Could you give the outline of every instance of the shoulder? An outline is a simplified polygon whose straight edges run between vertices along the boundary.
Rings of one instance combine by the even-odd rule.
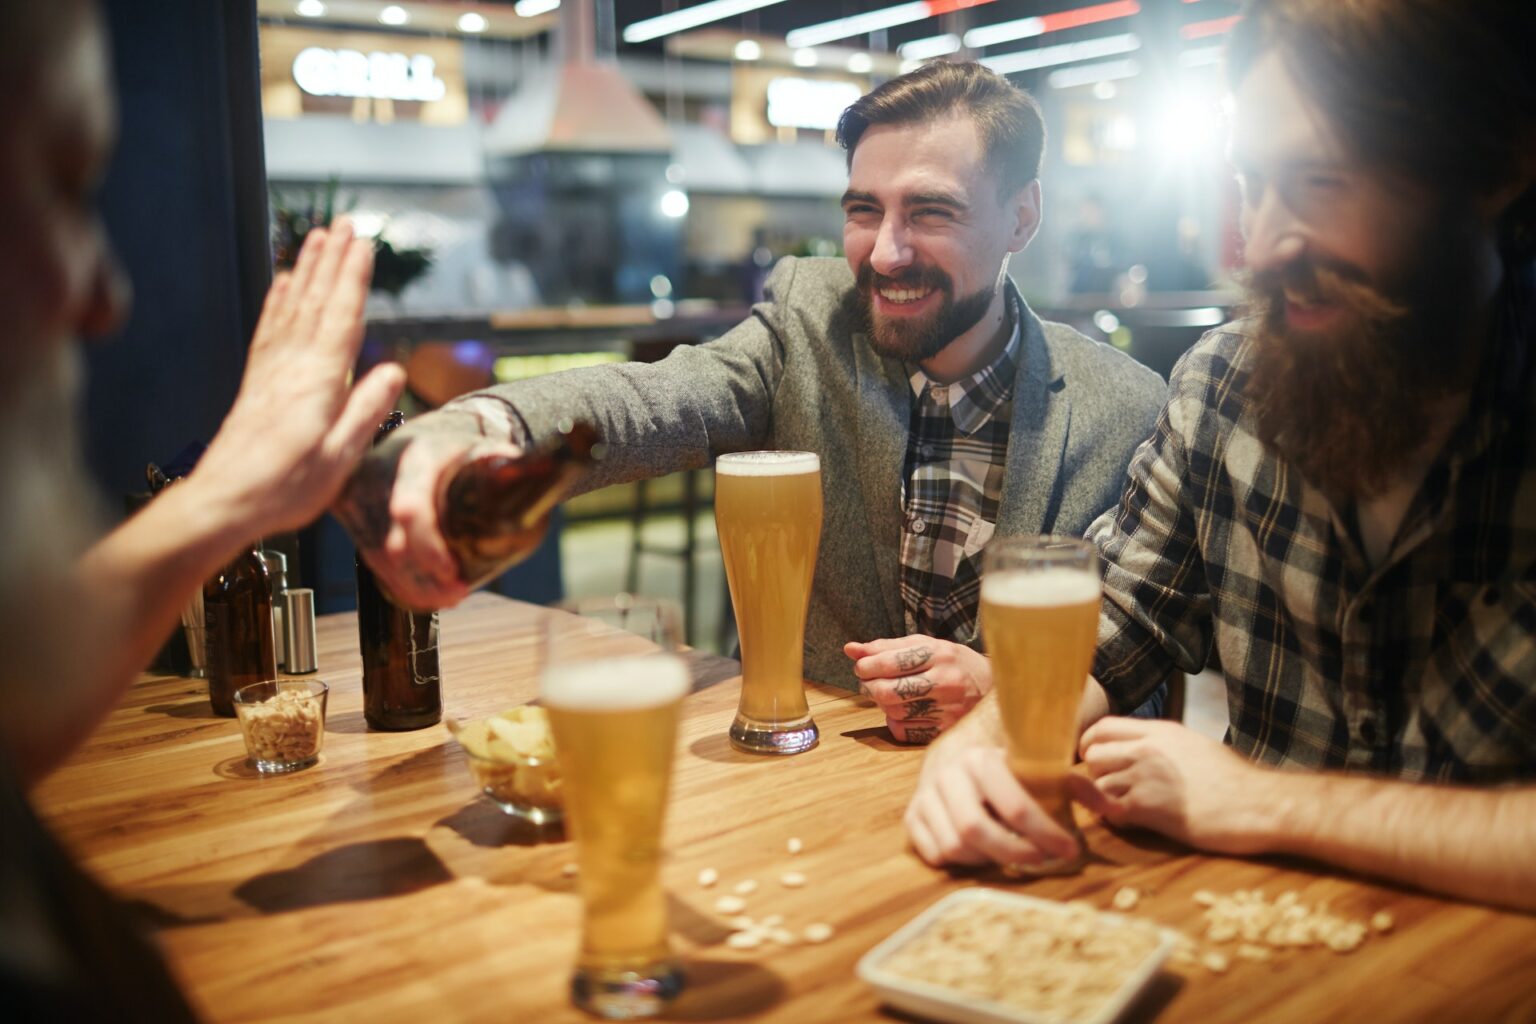
[[[830,305],[841,304],[852,296],[855,283],[852,272],[845,260],[833,258],[790,257],[779,259],[765,283],[765,293],[771,301],[801,304],[813,304],[819,300]]]
[[[787,341],[796,338],[848,339],[852,334],[862,330],[862,315],[858,306],[854,276],[846,261],[840,259],[784,257],[775,266],[764,286],[765,300],[756,311],[785,334]]]
[[[1162,407],[1167,394],[1166,386],[1161,376],[1123,352],[1107,344],[1091,339],[1068,325],[1049,321],[1039,321],[1053,381],[1059,378],[1066,390],[1077,400],[1090,399],[1101,405],[1110,405],[1152,416]]]

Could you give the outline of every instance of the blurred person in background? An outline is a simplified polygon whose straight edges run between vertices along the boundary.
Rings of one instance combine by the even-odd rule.
[[[1177,366],[1155,436],[1136,454],[1126,495],[1089,530],[1107,567],[1097,657],[1081,713],[1079,800],[1113,824],[1145,827],[1218,854],[1294,854],[1455,896],[1536,909],[1536,379],[1536,5],[1480,0],[1258,0],[1234,30],[1227,59],[1237,105],[1233,154],[1243,189],[1249,317],[1208,334]],[[988,701],[930,750],[906,819],[913,846],[931,864],[1022,863],[1069,854],[1076,843],[1042,813],[1006,769],[994,701]],[[1174,723],[1119,719],[1175,671],[1198,673],[1215,653],[1225,678],[1230,719],[1225,746]]]
[[[6,653],[0,673],[0,984],[11,1019],[185,1019],[191,1014],[154,951],[106,895],[74,867],[33,816],[22,791],[63,760],[106,716],[178,621],[179,612],[201,584],[255,537],[304,525],[333,500],[402,383],[399,368],[384,367],[349,387],[371,262],[370,244],[354,241],[348,225],[313,233],[293,274],[279,275],[266,299],[236,403],[195,471],[95,544],[101,520],[78,447],[74,415],[81,365],[78,339],[111,332],[125,313],[127,291],[93,208],[93,193],[112,147],[116,124],[107,49],[96,9],[86,0],[8,0],[0,9],[0,305],[7,328],[0,347],[0,646]]]
[[[1120,352],[1033,315],[1006,275],[1009,258],[1033,239],[1042,214],[1038,170],[1046,132],[1031,96],[979,65],[938,62],[887,82],[848,108],[838,130],[849,161],[843,259],[781,259],[750,319],[710,344],[680,347],[664,360],[579,370],[489,389],[413,422],[369,458],[338,509],[364,555],[395,596],[421,609],[455,605],[467,592],[438,528],[437,503],[446,478],[468,458],[538,445],[566,418],[591,422],[608,442],[608,456],[584,483],[587,489],[709,465],[722,453],[758,449],[806,450],[821,456],[826,513],[806,632],[805,673],[813,680],[868,692],[881,706],[898,741],[927,742],[979,700],[990,675],[976,649],[980,553],[993,533],[1079,533],[1118,496],[1132,451],[1148,434],[1165,395],[1162,379]]]

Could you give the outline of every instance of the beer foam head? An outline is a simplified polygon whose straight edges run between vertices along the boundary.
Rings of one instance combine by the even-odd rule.
[[[764,476],[793,475],[820,472],[820,455],[808,452],[782,451],[754,451],[723,455],[718,458],[716,464],[716,474],[739,476]]]
[[[567,709],[593,711],[611,711],[634,710],[666,704],[680,699],[689,692],[690,682],[687,666],[680,658],[664,655],[624,657],[558,664],[546,669],[541,683],[542,698],[546,704]]]
[[[1100,599],[1101,585],[1097,576],[1076,569],[1064,568],[1048,568],[1036,571],[1026,571],[1005,569],[987,574],[982,580],[981,599],[996,605],[1023,607],[1044,607],[1095,602]]]

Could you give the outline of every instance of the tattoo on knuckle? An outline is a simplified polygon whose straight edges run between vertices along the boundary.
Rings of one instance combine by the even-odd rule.
[[[928,695],[933,688],[933,683],[924,676],[913,676],[900,678],[894,683],[894,693],[903,700],[914,700]]]
[[[926,699],[912,700],[905,704],[903,717],[907,720],[929,718],[937,705],[935,701]]]
[[[927,663],[931,656],[931,649],[927,646],[912,647],[896,653],[895,658],[898,669],[905,672],[917,669]]]

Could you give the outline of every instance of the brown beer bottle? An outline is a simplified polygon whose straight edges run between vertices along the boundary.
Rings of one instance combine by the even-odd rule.
[[[204,584],[207,674],[210,703],[215,714],[234,718],[233,694],[242,686],[277,678],[273,638],[273,614],[269,572],[258,545],[254,545]]]
[[[364,719],[372,730],[401,731],[429,727],[441,720],[442,708],[438,653],[439,625],[437,613],[413,613],[390,602],[379,586],[375,576],[360,557],[356,561],[359,637],[363,665]],[[396,410],[379,428],[375,444],[404,423],[404,414]]]
[[[480,586],[533,553],[547,531],[549,514],[605,451],[597,430],[591,424],[565,422],[556,438],[518,457],[491,455],[469,461],[453,475],[443,492],[439,512],[440,527],[448,547],[458,563],[460,579],[472,587]]]

